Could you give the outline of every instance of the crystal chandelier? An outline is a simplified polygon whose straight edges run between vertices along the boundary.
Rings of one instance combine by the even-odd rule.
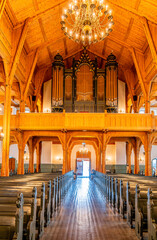
[[[73,2],[69,4],[69,5],[68,9],[64,9],[63,15],[61,17],[61,22],[62,28],[61,28],[68,37],[78,43],[82,42],[84,46],[89,44],[98,42],[103,40],[108,36],[111,31],[112,33],[112,27],[114,23],[113,21],[112,10],[109,9],[108,5],[103,3],[103,0],[73,0]]]
[[[82,154],[88,153],[88,148],[87,148],[85,143],[82,143],[82,146],[79,150],[80,153],[84,153]]]

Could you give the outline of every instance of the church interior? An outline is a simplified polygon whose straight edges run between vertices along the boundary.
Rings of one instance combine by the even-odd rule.
[[[157,170],[157,0],[59,0],[55,1],[43,0],[0,0],[0,240],[32,240],[41,239],[90,240],[115,239],[124,240],[143,239],[153,240],[157,239],[157,190],[156,184]],[[71,209],[68,208],[71,198]],[[84,222],[84,227],[79,223]]]

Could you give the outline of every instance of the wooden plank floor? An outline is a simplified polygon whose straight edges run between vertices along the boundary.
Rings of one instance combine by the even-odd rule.
[[[105,198],[92,181],[87,178],[78,178],[75,182],[63,201],[61,206],[57,214],[53,218],[51,223],[46,229],[44,234],[41,239],[42,240],[99,240],[137,240],[135,233],[135,230],[129,228],[126,222],[126,220],[122,220],[118,215],[114,214],[112,210],[108,205]]]

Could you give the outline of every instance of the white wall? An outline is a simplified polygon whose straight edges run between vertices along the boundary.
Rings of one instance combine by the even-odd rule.
[[[125,165],[126,163],[126,142],[115,142],[116,148],[116,164],[119,165]]]
[[[116,145],[114,144],[108,144],[106,150],[106,165],[114,165],[116,162]]]
[[[9,157],[12,157],[16,159],[18,163],[18,145],[16,144],[12,144],[11,146],[10,144]]]
[[[131,159],[131,165],[134,165],[135,158],[134,154],[134,150],[132,148]]]
[[[118,112],[122,112],[125,113],[126,111],[126,84],[123,82],[119,80],[118,81]]]
[[[52,144],[51,149],[51,160],[52,164],[63,164],[63,152],[62,145],[60,144]]]
[[[74,170],[75,172],[76,157],[76,152],[80,150],[79,149],[83,146],[81,144],[79,145],[75,145],[73,149],[72,148],[71,157],[71,170]],[[86,146],[91,153],[91,169],[96,169],[96,154],[93,146],[92,145],[88,145],[88,143]]]
[[[157,145],[153,145],[152,147],[151,154],[151,159],[157,158]]]
[[[50,80],[46,82],[45,81],[43,88],[43,112],[51,112],[51,80]]]
[[[41,160],[41,164],[51,164],[51,148],[52,142],[50,141],[43,141],[42,143],[42,147]]]

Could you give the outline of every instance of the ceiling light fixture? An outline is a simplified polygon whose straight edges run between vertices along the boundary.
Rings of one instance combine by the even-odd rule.
[[[109,9],[108,5],[103,3],[103,0],[73,0],[69,5],[68,9],[64,9],[63,14],[61,17],[61,22],[62,28],[61,28],[66,36],[78,43],[82,43],[84,45],[90,45],[91,43],[95,43],[103,40],[108,36],[111,31],[112,33],[112,27],[114,23],[113,20],[112,10]]]

